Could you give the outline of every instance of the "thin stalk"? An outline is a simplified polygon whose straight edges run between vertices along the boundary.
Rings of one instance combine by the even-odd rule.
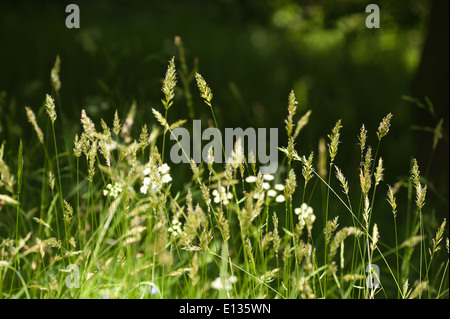
[[[325,210],[324,227],[325,229],[326,225],[328,218],[329,203],[330,187],[327,190],[326,205]],[[328,244],[325,240],[324,247],[324,265],[328,264],[327,263],[327,254]],[[324,278],[324,298],[326,298],[327,292],[327,275],[325,275]],[[332,172],[333,165],[333,161],[330,164],[328,180],[328,185],[330,185]]]
[[[163,142],[161,158],[162,162],[164,163],[165,146],[166,133],[166,129],[163,134]],[[165,120],[167,124],[167,117],[168,109],[166,109],[165,112]]]

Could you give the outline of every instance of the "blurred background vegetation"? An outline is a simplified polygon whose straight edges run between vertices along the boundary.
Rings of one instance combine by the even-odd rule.
[[[314,1],[266,0],[172,1],[75,1],[80,6],[81,29],[67,29],[65,8],[69,1],[21,1],[0,3],[0,142],[6,141],[5,158],[14,167],[19,137],[23,139],[25,151],[35,155],[36,161],[25,163],[28,168],[39,168],[41,152],[35,151],[38,142],[26,118],[24,106],[29,106],[38,113],[38,123],[47,123],[43,102],[51,87],[49,74],[57,55],[61,57],[61,97],[58,112],[59,133],[64,125],[65,136],[59,138],[70,140],[81,131],[79,122],[81,107],[98,123],[101,117],[111,124],[115,108],[123,119],[134,100],[138,110],[133,135],[138,138],[141,126],[156,124],[150,107],[161,110],[161,82],[170,58],[175,55],[178,71],[180,67],[179,53],[173,37],[180,36],[183,41],[188,68],[192,70],[196,64],[214,93],[213,103],[220,127],[279,127],[279,146],[287,145],[283,121],[286,117],[288,93],[293,89],[299,101],[298,118],[311,108],[312,116],[308,125],[299,136],[296,147],[299,154],[317,153],[319,137],[327,137],[338,118],[343,121],[340,149],[336,161],[357,192],[359,153],[357,138],[362,122],[369,131],[369,144],[376,148],[376,131],[381,120],[389,112],[394,113],[390,133],[383,139],[380,153],[385,163],[385,182],[392,185],[409,174],[411,159],[417,156],[422,172],[434,186],[428,195],[430,223],[435,228],[448,213],[448,40],[448,1],[407,0],[403,1],[372,1],[380,6],[381,29],[368,29],[365,25],[367,1],[358,0]],[[190,116],[179,80],[178,94],[169,114],[169,122]],[[210,119],[210,110],[201,100],[193,81],[191,86],[196,118]],[[387,232],[393,231],[384,185],[379,194],[381,214],[387,218]],[[443,121],[443,134],[431,159],[434,130],[441,117]],[[415,97],[419,103],[407,102],[402,96]],[[433,114],[427,105],[426,96],[433,104]],[[381,238],[389,237],[380,225]],[[297,175],[300,183],[301,172],[299,165]]]

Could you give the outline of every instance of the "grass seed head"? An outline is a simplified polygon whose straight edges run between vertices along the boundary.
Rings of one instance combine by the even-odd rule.
[[[293,169],[291,169],[288,174],[288,178],[286,180],[285,193],[285,197],[287,198],[291,198],[294,193],[297,186],[295,173]]]
[[[367,136],[367,131],[364,124],[362,124],[360,131],[359,140],[360,144],[359,142],[361,153],[361,158],[365,148]]]
[[[55,109],[55,104],[54,100],[50,95],[46,94],[46,98],[45,105],[47,113],[49,116],[53,125],[54,121],[55,122],[57,117]]]
[[[294,133],[293,138],[296,139],[303,127],[307,125],[309,121],[310,116],[312,112],[311,110],[308,110],[299,120],[297,123],[296,128]]]
[[[171,57],[173,58],[169,61],[169,64],[164,78],[162,90],[165,96],[166,97],[162,100],[161,100],[164,107],[167,110],[171,107],[173,103],[174,93],[174,89],[176,85],[176,76],[175,61],[174,63],[175,57]]]
[[[295,94],[293,90],[291,90],[288,100],[288,116],[286,120],[285,121],[286,125],[286,129],[288,137],[291,137],[293,128],[293,116],[295,115],[298,102],[296,100]]]
[[[50,77],[51,79],[52,87],[55,92],[59,92],[59,91],[61,87],[61,83],[59,75],[60,71],[60,63],[61,61],[59,55],[57,55],[53,68],[52,68]]]
[[[116,110],[114,115],[113,126],[113,132],[118,136],[121,130],[121,126],[120,121],[118,114],[118,111]]]
[[[96,133],[96,131],[95,126],[93,122],[87,115],[85,110],[83,109],[82,108],[81,115],[81,122],[83,126],[84,131],[88,138],[91,140],[93,139]]]
[[[34,113],[29,107],[25,106],[26,112],[28,119],[28,121],[32,124],[35,131],[41,144],[44,144],[44,136],[41,129],[40,128],[37,123],[35,114]]]
[[[373,229],[372,237],[371,250],[374,251],[376,249],[379,237],[379,233],[377,224],[374,224]]]
[[[344,194],[349,195],[349,190],[348,183],[342,172],[339,168],[340,167],[335,166],[336,170],[336,176],[340,183],[343,189]]]
[[[381,157],[380,156],[377,168],[375,174],[375,185],[376,187],[383,178],[383,172],[384,170],[383,165],[383,161]]]
[[[385,117],[384,117],[378,128],[377,136],[380,141],[385,136],[386,136],[389,131],[390,125],[390,121],[392,117],[392,114],[390,113]]]
[[[340,119],[339,119],[332,130],[332,134],[328,136],[330,140],[329,149],[329,153],[331,160],[332,164],[337,154],[339,141],[340,135],[340,129],[342,128],[341,121]]]
[[[313,177],[313,167],[312,163],[313,159],[313,153],[311,152],[309,157],[308,158],[307,160],[305,156],[303,158],[302,164],[303,162],[302,174],[305,180],[305,186]]]
[[[396,199],[395,197],[393,188],[389,185],[388,186],[388,194],[387,192],[388,199],[387,199],[392,209],[392,212],[394,216],[395,219],[397,215],[397,208]]]
[[[199,73],[195,73],[196,82],[200,92],[202,98],[204,99],[205,103],[211,107],[212,107],[211,101],[213,96],[213,95],[209,87],[203,77]]]

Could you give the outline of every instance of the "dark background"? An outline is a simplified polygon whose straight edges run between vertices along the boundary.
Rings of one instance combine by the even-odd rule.
[[[24,106],[30,106],[37,114],[41,128],[48,122],[43,105],[45,94],[51,92],[50,71],[58,54],[61,58],[61,102],[58,106],[57,132],[64,126],[64,136],[58,136],[60,142],[81,132],[79,121],[81,108],[85,108],[98,126],[100,118],[111,124],[115,108],[123,119],[134,100],[137,104],[137,116],[132,136],[138,138],[141,126],[156,124],[150,107],[161,110],[161,84],[169,59],[174,55],[179,70],[179,55],[173,37],[180,36],[184,44],[188,67],[193,68],[194,60],[198,58],[198,71],[203,75],[214,94],[213,103],[220,127],[279,127],[279,146],[287,145],[283,121],[286,117],[288,93],[293,89],[299,102],[295,121],[308,110],[313,110],[310,122],[297,139],[296,150],[302,155],[317,151],[319,137],[327,137],[338,118],[342,120],[341,142],[336,162],[350,181],[351,191],[358,192],[359,148],[357,138],[362,122],[369,131],[368,144],[375,148],[377,143],[376,131],[381,120],[389,112],[393,113],[391,130],[382,142],[380,153],[385,163],[385,180],[379,194],[379,217],[386,216],[387,232],[392,232],[390,209],[384,198],[386,183],[392,185],[410,174],[410,164],[413,157],[418,159],[421,171],[431,185],[427,199],[428,226],[435,231],[444,216],[448,218],[448,77],[449,36],[448,1],[409,0],[405,1],[376,1],[381,10],[381,29],[369,29],[365,27],[367,1],[353,0],[321,1],[257,0],[181,1],[75,1],[80,7],[81,29],[67,29],[65,8],[69,1],[1,1],[0,7],[0,142],[6,141],[5,149],[7,161],[14,168],[19,137],[24,140],[25,150],[33,150],[38,141],[26,118]],[[174,105],[169,112],[169,123],[189,116],[181,84],[179,80]],[[194,82],[190,86],[194,97],[195,117],[206,120],[211,117],[209,109],[201,100]],[[430,159],[434,128],[440,118],[444,119],[444,135]],[[403,99],[404,95],[416,98],[423,103],[427,96],[434,104],[435,115]],[[34,152],[34,161],[24,163],[29,168],[39,168],[42,153]],[[399,222],[404,216],[406,204],[403,200],[399,205]],[[297,165],[298,182],[301,186],[301,168]],[[388,236],[380,225],[381,237],[387,241]],[[399,196],[407,196],[403,188]]]

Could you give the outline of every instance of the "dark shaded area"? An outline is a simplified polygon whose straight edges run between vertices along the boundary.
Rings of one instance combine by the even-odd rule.
[[[432,1],[432,7],[429,19],[429,27],[423,49],[421,61],[414,79],[412,86],[412,91],[418,97],[428,97],[433,104],[434,112],[430,114],[429,110],[421,108],[414,108],[414,119],[415,123],[427,127],[435,127],[440,119],[443,119],[443,131],[447,139],[446,143],[440,143],[437,148],[433,159],[431,161],[429,155],[430,145],[429,144],[432,139],[432,134],[426,134],[422,131],[418,131],[414,133],[415,145],[415,152],[421,164],[430,166],[427,176],[439,188],[445,188],[446,182],[448,185],[448,174],[449,154],[448,149],[449,105],[449,94],[448,90],[449,84],[449,1]],[[448,199],[448,187],[447,189],[446,196]]]

